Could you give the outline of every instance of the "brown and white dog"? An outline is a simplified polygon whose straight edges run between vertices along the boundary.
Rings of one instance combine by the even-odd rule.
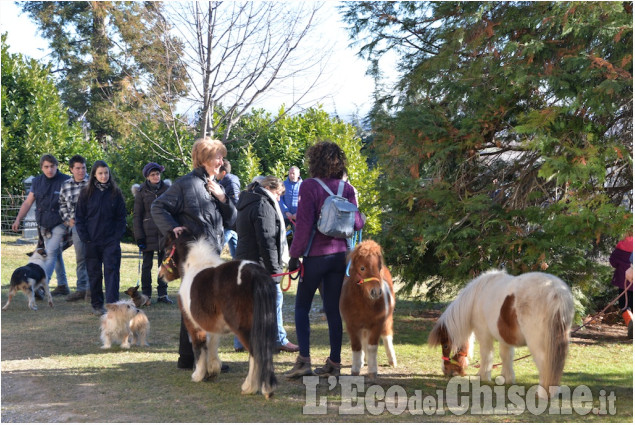
[[[53,308],[53,303],[48,284],[47,276],[44,269],[44,265],[46,260],[46,252],[44,248],[39,248],[29,254],[30,259],[27,265],[18,268],[13,272],[10,283],[7,303],[1,308],[6,311],[16,292],[21,290],[26,294],[28,302],[28,307],[33,310],[37,310],[37,306],[35,300],[35,293],[39,288],[43,288],[48,300],[49,307]]]
[[[149,322],[145,313],[137,308],[131,300],[127,300],[114,303],[105,304],[107,312],[101,316],[101,339],[103,344],[101,348],[105,349],[110,348],[113,342],[121,342],[121,348],[130,348],[130,346],[135,344],[148,346],[147,339],[147,334],[149,330]]]

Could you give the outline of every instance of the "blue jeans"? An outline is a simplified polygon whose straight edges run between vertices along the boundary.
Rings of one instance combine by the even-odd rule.
[[[50,237],[43,235],[44,244],[47,255],[45,265],[45,271],[50,283],[54,269],[56,273],[58,286],[63,287],[68,285],[62,254],[62,242],[67,230],[66,226],[64,224],[60,224],[50,230]]]
[[[280,281],[278,281],[277,288],[276,304],[277,324],[278,329],[277,336],[276,345],[284,345],[289,342],[286,331],[284,328],[283,323],[282,309],[283,301],[283,293],[281,289]],[[234,348],[237,349],[244,348],[240,342],[237,337],[234,337]],[[278,277],[274,279],[282,280]]]
[[[84,244],[81,240],[78,233],[74,227],[71,228],[72,234],[72,238],[76,256],[76,273],[77,277],[76,290],[79,291],[85,291],[89,290],[88,283],[88,276],[86,268],[85,252],[85,248]]]
[[[295,323],[298,342],[300,349],[300,355],[304,357],[310,357],[310,327],[309,314],[313,298],[321,282],[323,283],[322,295],[324,308],[327,319],[329,335],[330,351],[329,359],[336,363],[340,363],[343,328],[339,307],[339,302],[346,266],[346,253],[342,252],[328,255],[305,257],[303,262],[304,268],[304,276],[298,284],[295,307]]]
[[[237,245],[237,235],[236,231],[227,229],[228,230],[224,230],[224,244],[228,244],[231,257],[233,260],[235,257],[235,253]]]

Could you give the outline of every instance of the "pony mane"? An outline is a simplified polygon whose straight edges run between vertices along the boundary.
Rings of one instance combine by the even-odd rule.
[[[510,277],[505,271],[497,270],[491,270],[479,276],[468,283],[459,293],[457,297],[447,308],[443,313],[438,321],[439,325],[445,326],[451,345],[452,354],[458,352],[464,343],[470,340],[473,348],[473,329],[472,318],[473,306],[476,299],[480,294],[484,286],[494,278],[503,277]]]
[[[185,261],[184,270],[184,274],[188,274],[192,273],[195,275],[202,270],[212,267],[216,267],[225,262],[216,252],[215,248],[213,246],[204,236],[193,241],[187,243],[189,249]]]

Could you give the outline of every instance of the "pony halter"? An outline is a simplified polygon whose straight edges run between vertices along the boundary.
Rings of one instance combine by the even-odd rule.
[[[451,358],[444,356],[442,356],[442,360],[446,361],[452,364],[460,366],[459,362]],[[466,353],[462,351],[459,351],[455,354],[460,355],[466,357],[467,357],[467,353]]]
[[[371,278],[366,278],[364,279],[360,278],[360,280],[354,282],[357,283],[355,284],[361,285],[366,282],[375,280],[379,282],[381,282],[382,281],[378,278],[374,277],[369,277]],[[350,273],[349,272],[351,264],[351,261],[349,261],[346,270],[346,276],[349,277],[350,277]]]
[[[174,256],[175,250],[176,245],[172,245],[172,248],[169,255],[163,260],[162,265],[166,268],[169,273],[173,273],[174,269],[173,267],[177,267],[172,257]]]

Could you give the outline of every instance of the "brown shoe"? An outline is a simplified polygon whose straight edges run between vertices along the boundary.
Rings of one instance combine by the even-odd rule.
[[[287,342],[286,344],[278,346],[278,351],[293,352],[298,352],[299,350],[299,346],[294,344],[290,342]]]
[[[337,364],[331,361],[330,358],[327,358],[324,366],[316,368],[314,371],[315,375],[323,377],[330,376],[340,376],[341,364]]]
[[[313,375],[313,371],[312,373],[310,358],[304,358],[298,355],[295,363],[292,369],[284,373],[286,378],[291,379],[299,378],[303,376],[308,376]]]
[[[66,301],[72,302],[76,301],[83,300],[86,298],[86,292],[88,291],[75,291],[66,297]]]
[[[54,290],[50,292],[51,295],[55,297],[56,296],[62,296],[69,295],[70,293],[68,286],[60,286],[58,285]]]

